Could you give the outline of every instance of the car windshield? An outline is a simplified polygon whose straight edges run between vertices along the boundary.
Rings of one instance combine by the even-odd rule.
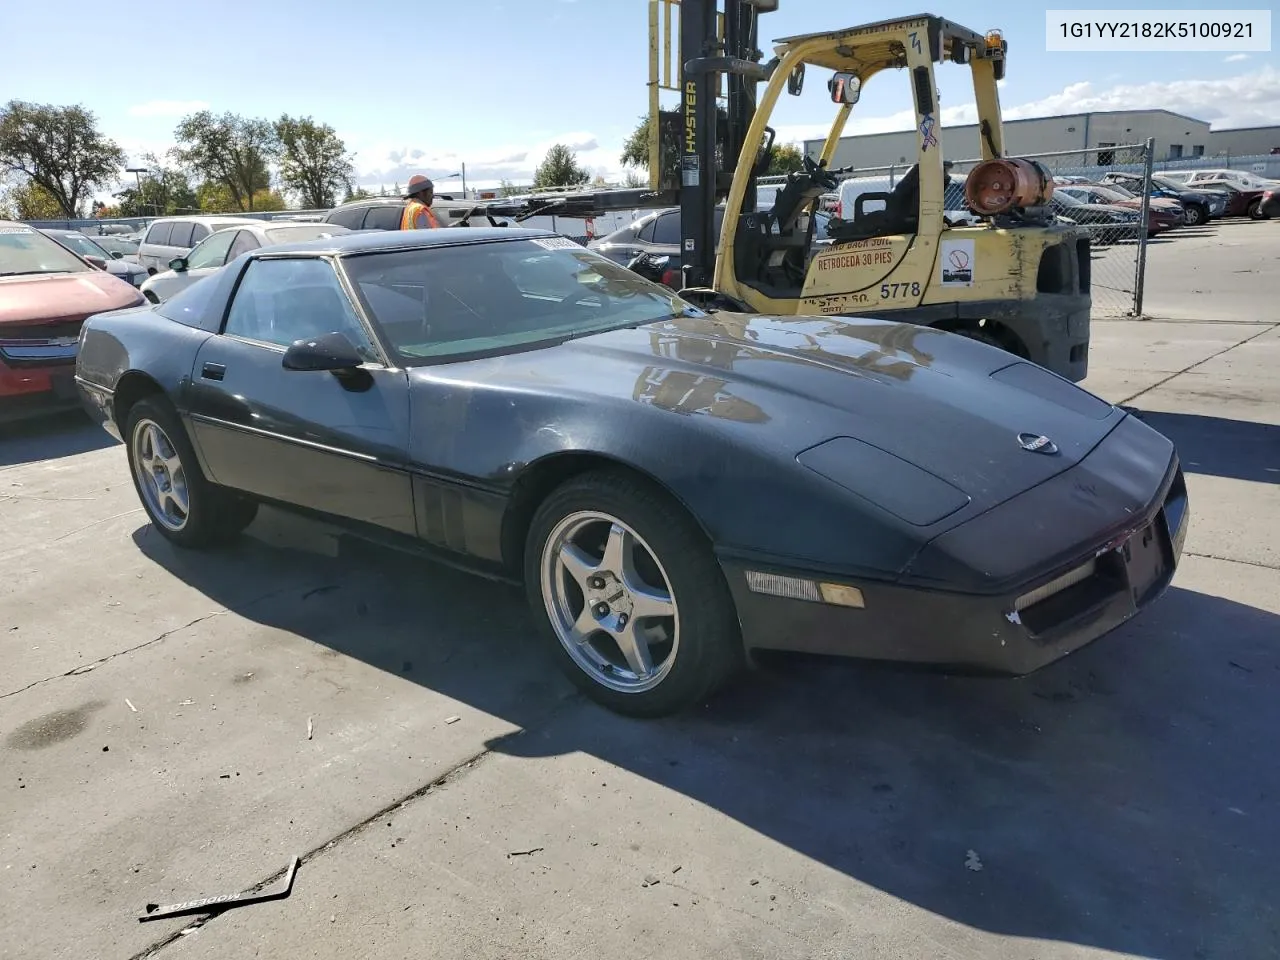
[[[539,346],[610,330],[641,325],[688,313],[702,314],[666,289],[565,238],[547,237],[352,255],[341,261],[366,308],[404,364],[411,364]]]
[[[333,224],[310,224],[275,227],[269,228],[264,231],[268,244],[280,244],[305,241],[334,236],[351,232],[348,228]]]
[[[1156,176],[1152,178],[1153,184],[1159,188],[1176,192],[1181,192],[1186,189],[1186,185],[1166,178]]]
[[[82,256],[93,256],[105,259],[110,259],[110,254],[86,235],[76,232],[55,235],[55,239]]]
[[[1097,188],[1101,193],[1122,199],[1136,199],[1139,195],[1126,187],[1118,183],[1109,183],[1104,187]]]
[[[1053,194],[1053,199],[1061,201],[1064,206],[1080,206],[1084,203],[1075,196],[1070,193],[1065,189],[1058,189]]]
[[[138,241],[121,237],[103,236],[96,240],[98,245],[111,252],[119,252],[123,254],[128,255],[137,253],[139,245]]]
[[[1099,195],[1104,202],[1113,203],[1121,202],[1132,198],[1132,196],[1121,192],[1113,188],[1097,186],[1090,186],[1088,190]]]
[[[16,226],[0,226],[0,276],[78,272],[88,272],[95,269],[59,244],[31,227]]]

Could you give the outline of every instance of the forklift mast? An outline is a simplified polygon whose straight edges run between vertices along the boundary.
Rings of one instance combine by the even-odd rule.
[[[778,0],[680,0],[679,43],[681,107],[681,145],[679,169],[682,287],[707,287],[715,272],[717,238],[715,228],[715,205],[732,180],[732,167],[737,161],[756,110],[756,86],[766,73],[759,63],[764,54],[758,48],[758,18],[761,13],[777,10]],[[755,210],[757,169],[751,170],[743,209],[747,213]],[[727,124],[719,124],[718,93],[723,75],[727,80]],[[662,158],[658,135],[651,137],[651,177],[656,178]],[[651,111],[650,124],[656,128],[661,117]],[[721,157],[730,170],[720,171]]]

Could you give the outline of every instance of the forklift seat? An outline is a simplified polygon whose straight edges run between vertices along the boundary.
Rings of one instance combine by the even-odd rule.
[[[864,193],[855,200],[853,220],[832,219],[828,227],[828,235],[835,243],[901,234],[914,234],[919,229],[920,173],[918,162],[902,178],[889,193]],[[864,212],[865,203],[881,199],[886,205],[884,210]]]

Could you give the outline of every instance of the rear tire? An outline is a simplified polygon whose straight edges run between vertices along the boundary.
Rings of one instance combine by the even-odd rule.
[[[181,421],[171,404],[159,395],[146,396],[132,405],[126,414],[124,435],[129,466],[135,489],[153,527],[170,542],[185,548],[203,548],[231,542],[256,518],[258,502],[217,486],[205,478]]]
[[[1259,220],[1268,219],[1262,212],[1262,202],[1261,198],[1257,198],[1249,204],[1247,212],[1248,217],[1253,220]]]
[[[705,700],[734,675],[745,660],[734,603],[717,562],[700,529],[677,503],[654,485],[624,470],[606,469],[575,477],[553,491],[536,511],[525,545],[524,573],[527,598],[551,654],[572,682],[591,699],[619,714],[651,718],[677,713]]]

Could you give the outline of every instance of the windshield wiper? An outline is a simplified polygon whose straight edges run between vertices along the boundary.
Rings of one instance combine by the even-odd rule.
[[[51,270],[42,269],[40,270],[4,271],[0,271],[0,276],[39,275],[66,272],[71,271]]]

